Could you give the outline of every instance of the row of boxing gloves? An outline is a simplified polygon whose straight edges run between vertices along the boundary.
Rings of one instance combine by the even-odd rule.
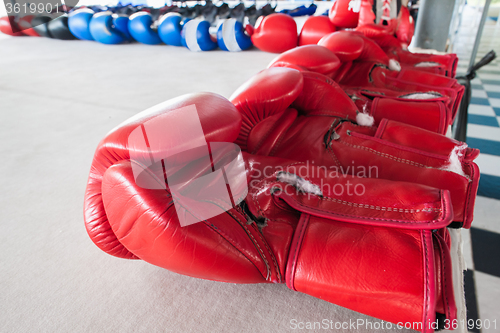
[[[176,46],[184,46],[193,51],[209,51],[217,47],[227,51],[238,51],[250,49],[253,45],[262,50],[269,52],[281,53],[298,45],[314,44],[323,36],[334,31],[352,27],[352,15],[357,16],[348,8],[349,2],[338,0],[334,4],[329,17],[321,16],[310,17],[306,22],[299,36],[297,36],[297,25],[292,17],[296,13],[303,13],[315,11],[314,5],[282,13],[274,13],[275,8],[268,4],[258,10],[255,6],[247,8],[242,4],[231,9],[226,5],[217,6],[183,7],[170,6],[157,9],[137,7],[107,7],[75,8],[70,10],[69,16],[60,16],[51,20],[50,16],[37,16],[27,15],[19,18],[7,17],[0,19],[0,30],[5,33],[15,35],[45,36],[61,39],[72,39],[93,40],[106,44],[118,44],[135,40],[142,43],[153,45],[163,43]],[[392,31],[382,24],[374,24],[375,16],[370,24],[358,19],[355,26],[370,37],[382,35],[396,35],[404,45],[408,45],[413,33],[413,26],[406,7],[400,7],[398,20]],[[247,16],[249,24],[245,24]]]
[[[208,32],[219,27],[219,36],[223,29],[222,24],[232,18],[229,22],[225,23],[224,31],[233,25],[233,34],[243,33],[242,23],[247,19],[250,25],[254,25],[258,17],[269,15],[275,11],[275,7],[268,4],[259,9],[254,5],[247,8],[241,3],[231,9],[225,2],[218,7],[209,2],[205,5],[197,5],[190,7],[167,6],[160,8],[151,8],[140,6],[122,6],[110,7],[94,6],[69,9],[69,16],[61,15],[67,7],[54,9],[55,16],[37,16],[31,15],[3,17],[0,21],[0,30],[7,34],[15,36],[42,36],[65,40],[75,39],[94,40],[107,44],[118,44],[135,40],[147,44],[159,44],[163,42],[170,45],[182,46],[181,31],[187,21],[196,19],[197,24],[201,23],[200,30],[207,29],[199,39],[199,43],[208,45],[203,50],[217,47],[216,39]],[[315,10],[315,4],[308,7],[302,6],[288,12],[293,16],[313,14]],[[244,34],[239,37],[242,41],[245,50],[252,45],[248,36]],[[197,28],[194,22],[185,28],[195,37]]]
[[[285,283],[289,288],[392,323],[419,323],[411,328],[430,333],[458,319],[454,285],[462,283],[453,279],[450,228],[470,228],[480,172],[474,160],[480,152],[444,135],[454,118],[464,90],[454,78],[456,56],[415,54],[405,54],[400,63],[389,57],[375,41],[356,31],[338,31],[321,38],[320,44],[299,46],[277,56],[268,66],[237,89],[229,99],[213,93],[196,93],[180,96],[142,112],[117,127],[104,137],[97,147],[91,166],[84,202],[84,216],[87,232],[95,244],[106,253],[125,259],[140,259],[177,273],[199,278],[232,283]],[[418,63],[433,62],[435,66],[414,66]]]

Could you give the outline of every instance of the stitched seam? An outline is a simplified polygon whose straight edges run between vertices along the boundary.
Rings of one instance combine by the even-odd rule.
[[[238,218],[229,211],[226,211],[234,218],[243,226],[254,242],[261,254],[264,261],[266,265],[267,271],[267,275],[266,279],[267,281],[270,277],[270,267],[265,255],[263,251],[258,243],[252,234],[248,229],[245,223],[242,223]]]
[[[364,150],[369,152],[380,156],[386,158],[393,160],[397,162],[403,163],[411,165],[422,168],[429,168],[429,167],[419,163],[412,161],[400,158],[384,153],[379,152],[371,148],[355,145],[339,140],[344,145],[352,147],[352,148]]]
[[[409,213],[430,212],[438,212],[436,213],[442,212],[440,208],[417,209],[408,209],[377,206],[365,204],[360,204],[343,200],[341,200],[329,197],[323,197],[324,200],[332,201],[338,203],[354,207],[364,208],[384,211],[393,212]]]

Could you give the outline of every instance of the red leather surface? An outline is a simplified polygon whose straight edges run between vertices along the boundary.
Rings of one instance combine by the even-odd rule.
[[[261,72],[250,79],[234,92],[230,98],[231,102],[235,105],[242,117],[242,124],[240,133],[236,142],[244,150],[246,150],[247,139],[250,132],[255,124],[268,117],[282,112],[295,100],[301,91],[303,86],[303,78],[300,72],[284,68],[271,68]],[[254,107],[258,102],[259,108]]]
[[[399,72],[390,70],[384,66],[389,66],[389,58],[381,48],[372,40],[361,34],[355,32],[339,31],[323,37],[317,44],[326,47],[337,55],[343,63],[341,67],[333,77],[344,87],[357,88],[362,88],[391,94],[391,89],[396,97],[417,92],[430,92],[449,97],[447,105],[449,122],[453,122],[465,89],[453,79],[427,71],[422,71],[420,67],[414,67],[410,70],[407,65]]]
[[[359,13],[355,13],[352,9],[349,8],[350,0],[338,0],[333,3],[332,7],[329,12],[329,18],[333,25],[340,28],[354,28],[358,25]]]
[[[355,166],[369,161],[392,169],[391,162],[378,162],[379,156],[369,156],[362,150],[356,151],[344,144],[349,142],[375,150],[385,157],[392,153],[399,159],[408,156],[431,167],[440,162],[436,151],[413,155],[415,148],[401,147],[387,141],[383,144],[384,132],[372,127],[360,127],[346,121],[331,127],[337,111],[330,111],[327,105],[346,97],[339,94],[339,86],[320,74],[273,67],[261,73],[237,92],[232,100],[237,106],[215,94],[197,94],[182,96],[141,113],[112,130],[98,146],[93,162],[85,199],[85,223],[92,240],[107,253],[127,258],[138,258],[178,273],[211,280],[240,283],[285,282],[291,288],[390,322],[426,322],[434,320],[436,307],[452,317],[454,304],[446,280],[449,276],[449,255],[445,235],[435,239],[430,231],[443,228],[454,218],[449,191],[414,183],[403,183],[339,173],[325,166]],[[190,208],[176,209],[173,201],[184,202],[169,189],[150,189],[139,186],[133,171],[135,160],[131,160],[131,152],[159,156],[166,152],[182,152],[190,143],[178,140],[175,134],[166,133],[162,140],[151,142],[146,152],[128,142],[131,132],[155,119],[176,124],[184,117],[178,108],[196,105],[206,142],[236,141],[243,120],[250,128],[247,147],[259,153],[287,157],[259,156],[243,153],[248,187],[244,205],[238,205],[216,216],[185,227],[180,227],[179,216],[190,214]],[[211,161],[205,164],[195,150],[181,158],[183,179],[193,179],[226,163],[226,151],[212,150]],[[270,73],[289,80],[272,93],[264,78]],[[140,176],[161,182],[156,171],[163,176],[162,165],[155,163]],[[325,133],[333,129],[341,136],[325,146]],[[205,204],[219,206],[219,198],[211,198],[211,191],[205,191]],[[363,187],[363,196],[337,189],[350,187]],[[313,86],[318,86],[319,100],[307,99]],[[251,119],[252,112],[259,106],[257,97],[265,110]],[[355,107],[347,97],[344,106],[352,111]],[[386,172],[405,172],[402,166]],[[384,121],[384,129],[390,131],[391,125]],[[284,180],[283,175],[300,181]],[[475,154],[470,151],[467,159]]]
[[[302,72],[304,84],[301,92],[293,102],[292,106],[298,110],[303,114],[308,116],[321,115],[334,116],[355,121],[357,113],[357,109],[355,104],[336,82],[329,78],[318,73],[310,72]]]
[[[397,121],[385,120],[383,126],[379,126],[379,130],[376,136],[382,139],[393,143],[439,155],[447,156],[454,147],[461,144],[460,142],[451,138],[441,135],[431,133],[418,127],[408,126]]]
[[[453,216],[449,192],[410,183],[394,182],[380,179],[360,178],[347,175],[340,177],[332,177],[331,182],[325,181],[329,186],[321,185],[323,196],[300,196],[289,194],[285,191],[277,193],[276,197],[283,200],[291,207],[299,211],[318,217],[335,220],[341,222],[409,229],[434,229],[446,227],[451,221]],[[348,187],[363,188],[363,195],[356,195],[339,189],[347,189]]]
[[[436,91],[449,97],[452,102],[451,113],[452,121],[454,120],[460,103],[465,90],[464,86],[458,83],[457,80],[440,75],[412,69],[402,69],[399,73],[396,78],[388,78],[388,82],[395,86],[405,86],[409,89],[418,89],[421,91]]]
[[[8,35],[15,36],[23,36],[24,34],[22,31],[14,32],[14,30],[18,29],[13,17],[10,16],[0,17],[0,32],[1,32]],[[13,26],[17,28],[13,29]]]
[[[171,100],[138,114],[113,130],[98,144],[91,167],[84,202],[84,208],[85,226],[90,237],[97,246],[107,253],[124,258],[136,258],[116,237],[109,223],[102,201],[102,178],[107,169],[117,162],[130,160],[130,150],[135,147],[128,147],[129,136],[133,130],[146,121],[160,115],[170,112],[175,115],[173,111],[188,105],[196,105],[207,142],[230,142],[235,140],[239,132],[241,119],[233,105],[224,98],[218,95],[209,93],[198,93],[200,94],[185,95]],[[173,148],[182,152],[184,143],[173,140],[161,142],[165,151]]]
[[[374,118],[376,124],[379,124],[381,120],[385,118],[408,124],[444,135],[448,128],[448,122],[446,108],[443,102],[439,101],[427,102],[429,101],[403,101],[386,98],[381,98],[377,97],[373,101],[370,108],[371,114]]]
[[[442,66],[421,70],[410,69],[417,57],[394,49],[394,43],[388,39],[392,59],[408,57],[408,62],[400,72],[388,71],[389,57],[377,43],[358,32],[329,33],[315,45],[302,46],[281,54],[264,70],[249,80],[232,95],[231,102],[218,95],[205,93],[182,96],[141,113],[112,130],[99,144],[92,163],[84,204],[85,223],[89,236],[105,252],[123,258],[140,259],[178,273],[211,280],[240,283],[285,282],[290,288],[390,322],[422,322],[426,333],[439,312],[449,320],[456,318],[448,234],[446,228],[452,221],[463,222],[464,227],[470,227],[480,171],[473,161],[479,151],[465,147],[458,159],[465,176],[448,170],[450,155],[461,143],[439,134],[446,131],[463,93],[455,80],[430,72],[454,71],[454,58],[437,58]],[[187,205],[175,206],[189,201],[158,177],[169,173],[158,162],[139,176],[152,182],[163,182],[164,190],[140,187],[133,171],[138,165],[131,153],[154,159],[168,151],[184,164],[171,170],[183,180],[194,180],[228,161],[227,151],[211,150],[210,160],[203,163],[198,149],[191,150],[191,139],[196,142],[235,142],[244,150],[240,162],[245,165],[248,193],[243,201],[213,217],[181,228],[180,222],[184,216],[196,214]],[[177,125],[185,117],[178,109],[195,104],[204,135],[180,140],[176,127],[166,127],[161,137],[144,148],[129,142],[130,133],[156,119]],[[257,47],[270,52],[281,52],[297,45],[296,24],[288,15],[274,14],[263,19],[252,37]],[[309,19],[301,34],[300,43],[316,40],[333,27],[325,17]],[[207,181],[202,205],[224,207],[227,203],[213,195],[216,181]],[[329,18],[348,21],[354,17],[339,6],[348,6],[348,1],[337,0]],[[405,93],[435,91],[443,96],[422,101],[404,101]],[[359,108],[375,117],[375,126],[360,126],[355,123]],[[394,119],[424,127],[410,126]],[[403,26],[401,36],[408,34]],[[341,86],[331,78],[338,78]]]
[[[361,62],[352,66],[348,73],[341,78],[339,82],[341,86],[353,89],[361,87],[364,89],[386,95],[400,98],[417,93],[429,93],[436,96],[446,102],[447,111],[450,124],[452,123],[455,116],[464,91],[464,87],[457,84],[455,79],[452,79],[441,76],[441,78],[447,79],[450,87],[444,87],[437,85],[426,84],[425,77],[428,76],[431,81],[435,75],[431,73],[419,71],[413,71],[413,73],[418,72],[418,79],[412,80],[408,79],[409,74],[405,75],[405,71],[403,68],[403,76],[408,80],[403,80],[393,76],[398,76],[400,72],[395,72],[381,66],[374,62]]]
[[[361,3],[360,7],[359,14],[358,26],[360,26],[374,23],[376,19],[375,13],[373,11],[373,1],[375,0],[362,0]]]
[[[328,17],[324,16],[310,16],[305,22],[299,35],[299,40],[298,45],[300,46],[312,44],[317,44],[319,40],[323,37],[328,34],[336,31],[336,28],[329,19]]]
[[[441,75],[429,73],[424,72],[413,69],[403,68],[400,72],[393,76],[397,79],[406,82],[416,82],[430,86],[445,88],[449,88],[453,87],[457,85],[457,80]]]
[[[245,126],[245,132],[238,143],[243,149],[247,149],[245,137],[252,147],[266,147],[262,150],[250,150],[255,153],[260,153],[303,161],[314,161],[317,165],[336,168],[342,173],[349,167],[361,167],[368,171],[370,167],[377,170],[376,177],[422,184],[450,191],[454,209],[454,221],[463,222],[466,227],[470,225],[472,214],[478,176],[475,165],[472,161],[461,158],[461,164],[466,177],[446,170],[451,152],[460,143],[435,133],[397,122],[381,122],[378,128],[358,126],[350,122],[343,122],[335,131],[341,138],[331,141],[325,148],[325,136],[331,129],[337,117],[353,119],[350,114],[340,115],[337,110],[338,101],[342,101],[342,94],[335,92],[334,85],[325,84],[326,80],[315,80],[323,75],[305,72],[302,87],[304,93],[296,94],[300,87],[293,89],[296,100],[291,104],[292,95],[287,94],[281,99],[276,95],[284,86],[280,83],[276,85],[276,91],[264,84],[270,72],[264,71],[257,75],[258,79],[252,79],[239,89],[237,108],[248,120]],[[291,112],[298,109],[300,116],[280,123],[282,115],[267,119],[264,115],[270,113],[266,110],[273,110],[273,114],[280,114],[284,112]],[[354,111],[355,107],[349,99],[345,106],[338,108],[343,111],[348,110],[349,103]],[[275,82],[289,82],[274,75]],[[284,78],[285,72],[296,73],[292,70],[282,69]],[[293,119],[293,124],[287,128],[284,124],[289,124]],[[245,100],[244,106],[238,101]],[[293,109],[288,109],[290,103]],[[257,126],[263,120],[264,124]]]
[[[294,289],[325,300],[393,323],[410,321],[422,322],[423,315],[432,316],[434,311],[430,298],[424,291],[433,289],[434,281],[431,275],[425,275],[425,268],[433,266],[432,245],[421,241],[421,231],[395,229],[372,226],[363,226],[332,221],[326,225],[322,219],[310,216],[298,229],[305,229],[299,249],[290,253],[290,260],[296,262],[289,274]],[[333,269],[337,274],[329,274]],[[425,255],[426,261],[421,259]]]
[[[40,37],[40,35],[32,28],[31,21],[34,17],[35,16],[30,15],[26,15],[28,16],[20,17],[17,23],[19,28],[22,29],[22,33],[33,37]]]
[[[361,34],[348,31],[338,31],[323,37],[318,43],[318,45],[324,46],[337,55],[342,62],[355,61],[353,60],[364,61],[376,61],[376,62],[388,65],[389,59],[385,53],[375,42]]]
[[[457,319],[457,311],[454,296],[452,270],[452,263],[448,245],[446,243],[445,237],[450,237],[447,228],[443,228],[433,234],[434,242],[434,249],[436,261],[436,265],[440,274],[436,275],[437,280],[436,297],[438,300],[436,307],[436,312],[441,313],[446,315],[446,318],[452,321]],[[440,235],[444,233],[444,237]]]
[[[387,141],[370,139],[375,133],[367,133],[368,129],[345,122],[337,133],[342,137],[338,140],[332,141],[332,146],[325,150],[324,137],[330,127],[331,121],[329,123],[326,117],[306,117],[297,119],[293,127],[289,129],[280,141],[280,146],[274,148],[275,156],[293,158],[305,161],[315,161],[315,165],[321,165],[338,170],[355,170],[356,174],[361,170],[371,170],[380,178],[417,183],[444,189],[450,190],[454,209],[454,221],[465,221],[466,225],[471,222],[467,217],[472,215],[471,207],[468,203],[470,199],[475,197],[476,189],[473,185],[473,180],[477,179],[478,174],[468,169],[467,163],[464,163],[464,172],[469,175],[470,180],[450,171],[441,170],[447,163],[449,154],[443,155],[428,153],[400,145],[392,144]],[[363,137],[348,135],[347,130],[352,132],[357,131],[365,132]],[[311,128],[317,128],[319,133],[311,133]]]
[[[398,23],[396,29],[396,36],[400,42],[407,46],[411,43],[412,38],[414,34],[415,26],[413,19],[407,7],[401,5],[400,11],[398,17]]]
[[[278,13],[274,13],[263,18],[261,22],[257,22],[253,35],[251,37],[253,44],[262,51],[274,53],[281,53],[297,46],[298,39],[297,32],[297,26],[293,18],[289,15]]]
[[[376,38],[382,38],[386,36],[391,36],[391,32],[390,30],[387,26],[379,25],[381,24],[369,23],[371,24],[366,24],[360,25],[356,27],[355,31],[361,32],[366,36],[373,39]]]
[[[287,67],[298,66],[300,69],[319,73],[328,76],[333,76],[339,68],[341,64],[339,58],[332,52],[323,46],[315,45],[308,45],[304,46],[300,46],[285,52],[273,59],[267,68],[274,67]]]
[[[114,235],[122,245],[137,257],[150,263],[184,275],[219,281],[246,283],[266,282],[267,269],[258,250],[244,229],[249,229],[243,215],[232,212],[233,216],[225,214],[213,219],[184,227],[180,227],[171,196],[167,191],[146,189],[137,186],[132,173],[131,162],[122,160],[107,169],[103,177],[102,194],[106,215]]]
[[[371,103],[369,98],[361,96],[359,91],[347,88],[348,93],[353,94],[364,100],[363,102],[356,100],[356,105],[364,112],[369,111],[375,118],[376,123],[385,118],[393,119],[437,132],[442,134],[446,133],[447,127],[451,122],[451,109],[447,113],[444,101],[448,102],[449,109],[451,106],[448,98],[444,97],[439,100],[434,101],[430,100],[418,101],[414,101],[401,99],[397,100],[397,95],[404,95],[415,90],[405,92],[397,91],[389,91],[393,96],[391,99],[384,102],[377,108],[378,102]],[[287,67],[297,69],[301,71],[311,71],[326,75],[331,77],[335,76],[339,66],[339,60],[332,52],[323,47],[310,45],[308,46],[298,47],[288,51],[275,58],[268,67]],[[318,94],[318,88],[313,91],[308,91],[306,95],[309,99],[321,101],[328,98],[321,94]],[[443,85],[448,84],[452,84],[448,78],[436,78],[437,82]],[[371,85],[369,78],[361,84]],[[335,103],[341,111],[344,106],[338,105],[338,101]],[[386,96],[387,98],[377,98],[377,100],[385,100],[391,96]],[[356,81],[356,76],[349,76]],[[371,66],[365,63],[365,67]],[[394,75],[399,75],[396,71]],[[431,88],[421,90],[428,90],[433,88]],[[418,79],[422,79],[419,75]],[[350,84],[346,78],[347,83]]]
[[[260,133],[264,133],[261,135],[250,135],[247,140],[246,147],[246,151],[253,154],[266,156],[271,154],[274,148],[278,143],[282,136],[294,122],[297,117],[298,113],[295,109],[289,108],[282,112],[264,119],[253,128],[251,132]]]
[[[454,78],[458,61],[457,55],[453,53],[445,54],[437,54],[415,53],[410,52],[402,48],[400,42],[392,36],[386,36],[372,37],[373,40],[385,51],[389,58],[397,60],[401,65],[403,67],[407,67],[417,69],[420,71],[426,71]],[[425,63],[436,63],[435,66],[429,67],[422,67],[420,66]]]

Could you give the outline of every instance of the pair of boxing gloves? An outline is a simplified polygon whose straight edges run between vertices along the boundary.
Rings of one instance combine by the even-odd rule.
[[[235,92],[229,101],[218,95],[205,93],[182,96],[145,111],[116,128],[101,141],[94,156],[85,197],[85,219],[87,231],[96,245],[109,254],[128,259],[140,259],[181,274],[218,281],[238,283],[285,283],[290,288],[390,322],[421,322],[423,332],[432,332],[437,321],[456,319],[447,226],[470,226],[478,177],[477,166],[472,162],[478,152],[446,137],[404,124],[386,120],[377,127],[366,127],[355,124],[356,107],[333,81],[320,74],[284,68],[270,68],[256,75]]]

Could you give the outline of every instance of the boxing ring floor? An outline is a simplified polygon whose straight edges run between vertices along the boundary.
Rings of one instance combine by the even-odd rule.
[[[275,55],[254,50],[235,54],[221,51],[194,53],[182,48],[134,44],[109,46],[87,41],[63,41],[29,37],[0,39],[0,150],[4,159],[0,167],[2,175],[0,252],[2,267],[0,274],[1,291],[0,328],[1,332],[130,332],[293,332],[294,323],[323,322],[343,323],[352,321],[365,324],[344,332],[373,332],[373,325],[381,325],[381,321],[288,289],[285,285],[235,285],[201,280],[175,274],[143,262],[118,259],[101,252],[87,236],[83,222],[83,197],[92,156],[99,141],[109,130],[140,111],[166,100],[183,94],[201,91],[210,91],[229,97],[233,91],[254,74],[266,67]],[[394,327],[386,332],[406,332]]]

